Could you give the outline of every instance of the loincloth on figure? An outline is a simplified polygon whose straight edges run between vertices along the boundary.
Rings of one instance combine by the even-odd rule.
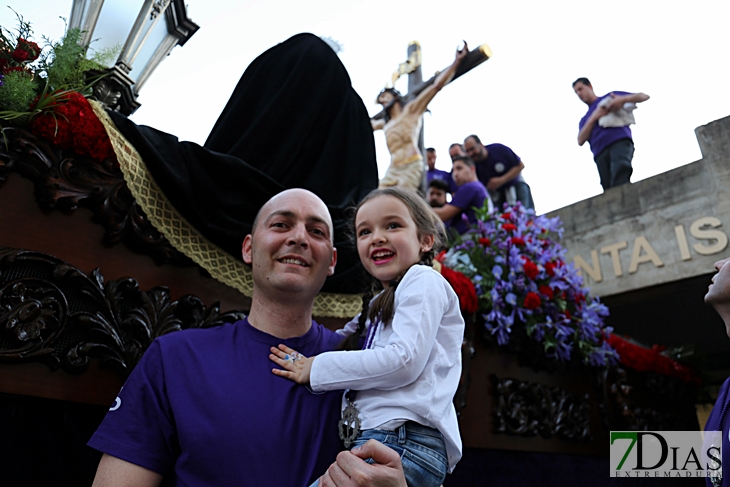
[[[384,176],[379,183],[379,188],[395,186],[403,187],[418,191],[421,186],[423,178],[423,173],[424,167],[422,155],[415,155],[406,159],[403,163],[395,164],[391,163]]]

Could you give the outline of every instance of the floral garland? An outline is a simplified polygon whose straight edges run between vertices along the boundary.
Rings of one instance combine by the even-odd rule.
[[[574,357],[589,365],[602,366],[618,363],[618,354],[606,339],[612,328],[604,326],[604,317],[608,315],[608,309],[596,298],[590,297],[588,288],[583,287],[583,280],[572,265],[564,262],[564,250],[551,236],[561,236],[562,230],[559,219],[533,215],[534,211],[524,209],[519,203],[513,207],[506,207],[503,212],[489,212],[486,206],[476,212],[478,220],[472,231],[459,237],[450,250],[438,258],[445,267],[464,274],[473,284],[477,303],[476,310],[483,320],[487,330],[501,347],[509,343],[514,327],[522,326],[529,337],[542,345],[546,357],[562,361],[569,361]],[[467,301],[474,299],[468,292],[458,294]]]
[[[606,341],[618,352],[621,365],[640,372],[645,372],[649,371],[658,373],[665,376],[674,377],[679,379],[686,383],[699,387],[702,382],[693,369],[674,360],[663,354],[664,348],[656,345],[651,348],[644,348],[620,337],[610,333]]]

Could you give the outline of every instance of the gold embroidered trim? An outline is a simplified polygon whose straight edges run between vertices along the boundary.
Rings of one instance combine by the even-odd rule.
[[[119,131],[101,105],[97,101],[89,100],[95,113],[103,125],[110,139],[128,188],[153,225],[169,240],[172,245],[210,273],[212,277],[249,297],[252,295],[253,284],[251,269],[243,263],[222,250],[204,237],[174,208],[152,177],[139,154],[133,146]],[[315,300],[313,315],[324,317],[351,318],[361,311],[362,298],[358,295],[327,293],[319,293]]]

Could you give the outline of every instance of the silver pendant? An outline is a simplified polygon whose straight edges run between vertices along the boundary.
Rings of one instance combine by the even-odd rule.
[[[342,413],[342,417],[338,424],[339,434],[340,439],[342,440],[346,449],[349,449],[357,438],[360,432],[360,427],[361,423],[358,415],[358,411],[351,400],[347,397],[347,405]]]
[[[723,479],[722,470],[720,465],[717,461],[713,459],[708,466],[712,469],[709,473],[709,476],[713,487],[720,487],[722,483],[722,477]],[[716,448],[714,444],[710,448]]]

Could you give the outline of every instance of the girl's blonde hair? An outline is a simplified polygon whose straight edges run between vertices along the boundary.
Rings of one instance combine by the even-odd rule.
[[[374,190],[365,197],[357,207],[354,213],[353,224],[359,210],[365,203],[381,196],[391,196],[400,200],[407,208],[416,227],[419,240],[428,235],[433,235],[434,241],[432,248],[428,251],[421,254],[421,259],[417,264],[431,266],[434,258],[444,245],[446,241],[446,234],[444,226],[440,219],[431,209],[421,196],[412,190],[396,187],[390,187]],[[366,319],[370,319],[371,323],[378,319],[385,325],[391,321],[394,311],[394,298],[396,287],[407,270],[390,283],[389,287],[370,303],[374,294],[382,289],[380,281],[371,276],[369,281],[368,288],[363,297],[363,306],[358,322],[358,329],[342,342],[340,348],[344,350],[352,350],[359,349],[359,341],[365,328]]]

